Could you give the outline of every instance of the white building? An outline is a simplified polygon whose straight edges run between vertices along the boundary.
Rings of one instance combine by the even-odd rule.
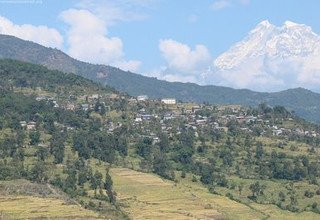
[[[172,104],[176,104],[176,99],[172,98],[165,98],[160,100],[165,104],[172,105]]]
[[[148,96],[146,95],[140,95],[138,96],[137,97],[137,101],[144,101],[148,100]]]

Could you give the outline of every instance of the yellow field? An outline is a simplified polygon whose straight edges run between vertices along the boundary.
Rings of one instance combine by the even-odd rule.
[[[226,197],[212,194],[204,187],[200,184],[191,182],[189,177],[176,184],[171,181],[165,181],[155,175],[151,174],[143,173],[124,168],[112,168],[111,173],[114,182],[114,186],[117,193],[118,202],[122,204],[121,208],[127,212],[131,218],[136,219],[238,219],[298,219],[319,219],[319,215],[311,212],[295,213],[282,210],[273,205],[263,205],[252,203],[248,206],[231,200]]]
[[[123,209],[134,219],[225,219],[229,218],[240,219],[258,219],[264,217],[260,213],[253,210],[246,206],[233,201],[225,197],[210,194],[204,187],[195,188],[181,184],[175,184],[170,181],[164,181],[155,175],[143,173],[123,168],[113,168],[111,172],[115,188],[119,202],[123,203]],[[222,212],[225,213],[232,210],[232,214],[223,215]]]
[[[69,205],[65,204],[63,200],[52,198],[43,198],[28,196],[0,196],[0,219],[30,219],[34,218],[55,219],[97,219],[99,218],[98,214],[94,213],[93,211],[82,208],[76,205]]]

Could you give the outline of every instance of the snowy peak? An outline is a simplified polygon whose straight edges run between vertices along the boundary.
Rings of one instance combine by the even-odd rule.
[[[261,22],[256,26],[259,27],[264,27],[268,28],[272,26],[274,26],[267,20],[265,20]]]
[[[284,27],[289,28],[293,28],[299,25],[299,24],[289,21],[285,21],[284,26]]]
[[[312,31],[311,27],[302,24],[298,24],[287,20],[282,26],[278,27],[266,20],[259,23],[248,35],[244,40],[237,43],[226,52],[219,56],[214,62],[215,67],[222,70],[232,69],[248,61],[258,57],[270,59],[283,58],[296,56],[300,56],[304,57],[313,54],[317,51],[320,51],[320,37]]]

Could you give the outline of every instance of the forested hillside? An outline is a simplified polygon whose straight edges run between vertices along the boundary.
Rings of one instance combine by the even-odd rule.
[[[206,86],[200,86],[196,84],[189,83],[169,82],[152,78],[129,72],[123,71],[120,69],[108,66],[91,64],[79,61],[72,58],[57,49],[47,48],[33,42],[25,41],[15,37],[4,35],[0,35],[0,58],[8,58],[25,61],[46,66],[51,69],[74,73],[112,87],[118,90],[134,96],[145,94],[152,98],[156,98],[173,97],[181,101],[202,103],[207,102],[213,104],[239,104],[249,106],[257,106],[264,101],[271,106],[282,105],[304,118],[314,122],[320,122],[320,117],[318,113],[320,108],[320,95],[311,91],[302,88],[294,89],[273,93],[263,93],[242,89],[241,90],[224,87],[210,85]]]

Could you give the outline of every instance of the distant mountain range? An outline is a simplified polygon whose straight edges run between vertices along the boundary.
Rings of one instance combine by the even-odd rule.
[[[129,72],[110,66],[98,65],[82,62],[72,58],[59,50],[45,47],[38,44],[11,36],[5,35],[0,35],[0,58],[9,58],[43,65],[51,69],[56,69],[61,71],[74,73],[112,87],[120,91],[125,92],[133,96],[145,94],[152,98],[174,97],[179,100],[184,101],[201,103],[206,102],[217,104],[238,104],[255,106],[262,102],[265,102],[270,105],[282,105],[291,110],[296,112],[296,114],[309,120],[316,122],[320,122],[320,94],[301,88],[285,90],[281,92],[267,93],[256,92],[245,89],[234,89],[226,87],[214,86],[200,86],[196,84],[189,83],[169,82],[152,78]]]

